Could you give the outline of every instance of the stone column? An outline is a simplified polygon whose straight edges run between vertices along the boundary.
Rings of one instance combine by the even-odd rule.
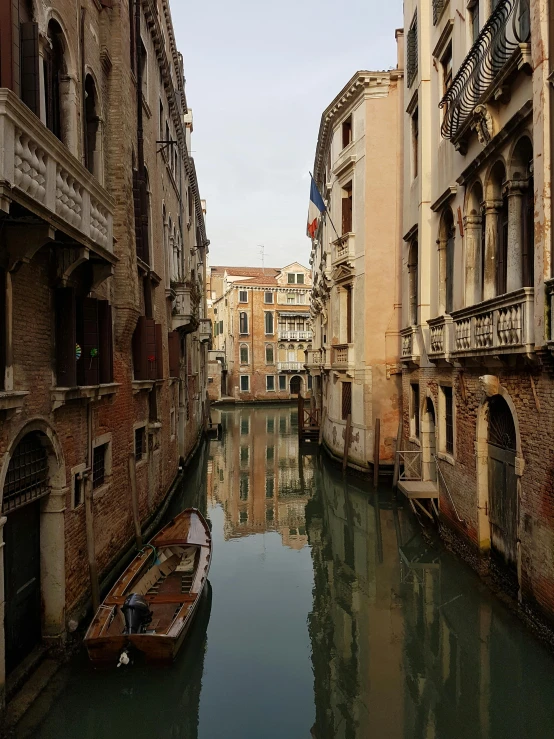
[[[486,300],[496,296],[497,245],[499,215],[502,208],[502,200],[489,200],[485,202],[485,263],[483,279],[483,299]]]
[[[483,226],[481,215],[467,215],[464,219],[464,228],[466,244],[465,285],[465,302],[466,306],[474,305],[480,302],[482,294],[481,255],[481,230]]]
[[[40,529],[41,585],[42,598],[44,611],[43,620],[43,637],[58,638],[63,636],[65,629],[65,550],[64,546],[65,538],[65,518],[66,502],[68,491],[68,487],[52,487],[50,494],[42,499]]]
[[[446,307],[446,268],[447,270],[446,261],[446,254],[447,240],[442,238],[437,240],[438,249],[439,265],[438,274],[439,278],[438,293],[438,301],[439,315],[444,314]]]
[[[523,196],[526,186],[526,181],[511,180],[506,186],[506,190],[508,198],[508,234],[507,257],[507,292],[512,292],[522,287],[523,283],[523,269],[522,258],[523,236]]]

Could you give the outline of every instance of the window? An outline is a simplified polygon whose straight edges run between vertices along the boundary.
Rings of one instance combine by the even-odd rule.
[[[268,392],[275,391],[275,376],[273,375],[267,375],[266,378],[266,389]]]
[[[415,239],[410,246],[408,262],[409,292],[409,319],[410,325],[415,326],[418,322],[418,243]]]
[[[313,386],[313,379],[312,375],[308,375],[307,382],[308,389],[311,390]]]
[[[352,307],[353,303],[352,298],[352,287],[350,284],[346,289],[346,317],[347,339],[347,343],[352,343],[352,327],[353,323],[352,318]]]
[[[266,459],[269,463],[270,462],[274,460],[274,446],[268,446],[266,449]]]
[[[279,390],[282,391],[286,391],[287,387],[287,380],[286,375],[279,375]]]
[[[269,506],[266,510],[266,520],[268,523],[273,522],[274,518],[274,508]]]
[[[412,146],[412,179],[414,179],[418,176],[419,170],[419,114],[418,107],[416,107],[412,115],[411,120]]]
[[[244,445],[240,447],[240,460],[241,466],[247,466],[249,462],[249,447]]]
[[[266,364],[274,364],[274,350],[273,345],[269,344],[267,345],[266,346]]]
[[[0,322],[0,390],[4,389],[5,378],[6,360],[6,322],[3,318]],[[5,316],[6,314],[6,272],[0,268],[0,315]]]
[[[269,433],[274,433],[275,427],[275,422],[274,418],[267,418],[266,423],[266,432]]]
[[[47,33],[48,41],[44,51],[44,75],[46,110],[46,126],[58,139],[62,140],[63,119],[62,104],[62,81],[67,74],[62,40],[63,36],[61,27],[55,20],[51,20],[48,25]]]
[[[141,427],[136,429],[135,432],[135,461],[141,461],[146,455],[146,430],[145,425]]]
[[[246,312],[241,312],[239,318],[239,333],[244,335],[249,333],[248,328],[248,316]]]
[[[279,432],[281,435],[286,434],[287,428],[287,421],[286,417],[282,416],[281,416],[279,420]],[[287,379],[284,377],[283,375],[283,379]],[[285,382],[285,386],[286,388],[286,384]]]
[[[273,476],[266,478],[265,492],[266,496],[267,499],[271,499],[275,496],[274,495],[275,480]]]
[[[84,499],[84,482],[83,477],[81,472],[74,475],[73,507],[76,508],[81,505]]]
[[[418,70],[418,42],[417,19],[417,12],[414,17],[407,36],[407,85],[409,89],[417,76]]]
[[[241,419],[241,429],[240,431],[241,435],[248,435],[249,433],[249,419],[247,418],[245,419]]]
[[[241,375],[240,380],[240,388],[241,392],[249,392],[250,386],[249,380],[249,376],[247,375]]]
[[[84,145],[85,165],[88,170],[98,178],[100,175],[100,154],[101,154],[98,137],[99,131],[99,119],[97,95],[94,81],[91,75],[87,75],[85,79],[85,125],[84,136],[85,140]]]
[[[420,418],[419,414],[420,410],[419,408],[420,392],[419,384],[411,384],[411,435],[416,438],[419,438],[420,434]]]
[[[248,345],[244,344],[241,344],[240,349],[240,363],[243,364],[248,364],[249,360],[249,350]]]
[[[93,480],[92,486],[94,490],[102,486],[105,482],[106,470],[106,459],[108,447],[108,443],[102,444],[94,448],[93,455],[93,468],[92,472]]]
[[[295,274],[293,273],[288,273],[287,276],[288,280],[288,284],[295,284]]]
[[[443,394],[445,407],[445,444],[444,448],[447,454],[453,455],[454,449],[454,444],[453,421],[454,416],[453,393],[452,387],[444,386],[441,389]]]
[[[452,219],[448,227],[446,250],[446,290],[445,288],[446,298],[445,310],[449,315],[453,309],[454,267],[455,235],[455,228],[452,214],[451,217]]]
[[[349,415],[351,415],[352,409],[352,382],[342,382],[342,420],[346,420]]]
[[[223,334],[223,320],[220,320],[219,323],[219,333],[220,335]]]
[[[297,284],[304,284],[304,274],[302,273],[298,273],[296,276],[297,279],[296,280]]]
[[[296,297],[294,293],[291,293],[287,294],[287,304],[295,304]]]
[[[249,492],[249,480],[248,475],[242,474],[239,481],[239,496],[241,501],[247,501]]]
[[[239,302],[242,303],[247,303],[248,301],[248,292],[245,290],[240,290],[239,293]]]
[[[264,302],[267,304],[272,304],[274,301],[274,297],[273,292],[265,292],[264,295]]]
[[[352,141],[352,118],[350,115],[342,124],[342,149],[346,148]]]
[[[240,511],[239,514],[239,522],[242,526],[242,524],[246,524],[248,520],[248,512],[246,511]]]
[[[140,316],[134,333],[132,343],[134,374],[134,380],[150,380],[163,379],[163,359],[162,326],[155,323],[153,319]]]
[[[450,42],[441,60],[442,77],[443,87],[443,95],[445,95],[452,83],[453,76],[452,61],[452,42]]]
[[[473,4],[469,7],[470,14],[470,18],[471,38],[472,44],[476,42],[480,32],[480,0],[474,0]]]
[[[342,189],[342,231],[343,235],[352,232],[352,182],[348,182]]]
[[[269,335],[274,334],[274,314],[271,312],[265,312],[265,333]]]

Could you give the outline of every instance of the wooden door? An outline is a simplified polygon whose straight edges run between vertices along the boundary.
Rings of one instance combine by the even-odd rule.
[[[9,674],[32,650],[41,640],[41,598],[40,575],[40,501],[35,501],[8,514],[4,531],[5,539],[5,628],[6,650],[6,669]]]
[[[291,379],[290,384],[290,390],[291,394],[296,395],[300,394],[301,384],[301,379],[299,376],[295,376]]]
[[[494,396],[489,405],[488,481],[489,493],[489,518],[491,526],[491,547],[501,557],[509,567],[515,567],[517,560],[517,531],[518,511],[517,478],[515,472],[516,445],[515,428],[511,412],[505,401],[499,396]]]

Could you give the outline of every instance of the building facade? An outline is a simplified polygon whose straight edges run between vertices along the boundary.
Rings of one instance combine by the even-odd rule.
[[[399,359],[401,268],[399,240],[401,226],[398,181],[402,157],[400,143],[402,91],[402,69],[390,72],[357,72],[323,113],[318,139],[314,167],[314,178],[328,208],[312,241],[313,286],[311,307],[314,331],[313,350],[308,353],[307,366],[314,379],[314,395],[321,412],[324,442],[331,452],[342,457],[345,445],[347,418],[351,417],[352,431],[348,453],[349,463],[361,469],[373,464],[376,420],[380,421],[379,457],[382,464],[392,466],[400,414],[401,381]]]
[[[309,304],[311,285],[310,270],[298,263],[293,263],[281,269],[264,268],[210,267],[208,281],[208,314],[213,323],[213,340],[209,360],[209,394],[211,399],[218,400],[226,397],[241,401],[265,400],[289,400],[298,397],[299,393],[306,396],[311,388],[311,382],[305,369],[306,351],[312,350],[312,335]]]
[[[552,621],[554,614],[554,519],[552,513],[553,366],[551,357],[552,233],[551,223],[552,89],[549,83],[552,43],[551,4],[534,0],[500,0],[494,3],[429,0],[408,0],[405,4],[406,65],[404,130],[403,319],[402,344],[404,412],[403,425],[404,446],[417,454],[420,477],[436,485],[443,530],[477,562],[490,563],[514,595]]]
[[[117,2],[58,0],[17,0],[0,6],[0,378],[0,490],[2,494],[0,542],[0,684],[38,644],[63,641],[69,623],[83,616],[95,581],[113,567],[138,529],[152,517],[178,473],[179,461],[193,451],[205,422],[207,345],[211,332],[207,323],[203,278],[208,243],[194,166],[189,154],[193,119],[186,103],[182,59],[177,51],[167,0]]]

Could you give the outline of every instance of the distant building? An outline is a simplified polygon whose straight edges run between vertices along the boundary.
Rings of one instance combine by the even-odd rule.
[[[380,462],[392,466],[400,412],[401,384],[399,352],[401,269],[399,187],[401,172],[400,146],[401,126],[402,70],[387,72],[357,72],[323,113],[315,154],[314,176],[320,192],[327,203],[328,215],[321,219],[312,246],[313,281],[312,310],[314,333],[313,349],[307,354],[307,365],[314,379],[314,395],[324,423],[323,438],[325,445],[336,455],[343,456],[347,418],[351,416],[352,434],[348,454],[350,464],[363,469],[373,464],[375,422],[380,419]]]
[[[307,394],[311,387],[309,376],[305,368],[306,352],[312,350],[312,336],[310,310],[311,275],[307,268],[296,262],[281,269],[267,268],[214,266],[208,269],[207,285],[208,297],[208,313],[213,322],[212,350],[209,354],[209,396],[214,401],[226,396],[242,401],[261,400],[286,400]]]

